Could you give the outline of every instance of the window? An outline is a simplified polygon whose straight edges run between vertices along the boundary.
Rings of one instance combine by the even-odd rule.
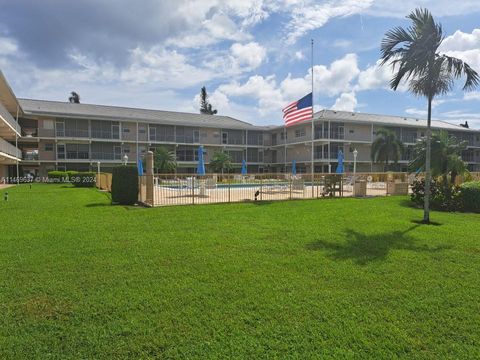
[[[114,139],[118,139],[119,137],[119,131],[120,127],[119,124],[112,124],[112,138]]]
[[[150,127],[150,138],[149,136],[151,142],[152,141],[156,141],[156,128],[154,127]]]
[[[44,151],[48,151],[49,152],[53,151],[53,144],[51,143],[46,143],[44,146]]]
[[[123,128],[123,132],[126,133],[130,133],[130,129],[128,128]]]
[[[57,144],[57,158],[60,159],[65,159],[65,145],[63,144]]]
[[[130,152],[130,147],[128,146],[124,146],[124,150],[123,148],[125,154],[129,154]]]
[[[281,140],[285,140],[288,139],[287,132],[285,131],[286,132],[282,132],[281,135]]]
[[[222,144],[228,144],[228,133],[224,132],[222,132]]]
[[[139,126],[138,130],[139,134],[145,134],[146,132],[146,127],[144,126]]]
[[[305,137],[306,136],[306,132],[305,128],[300,128],[302,129],[296,129],[295,132],[295,137],[297,138],[301,137]]]
[[[195,143],[199,143],[199,130],[193,130],[193,142]]]
[[[54,121],[52,120],[43,120],[43,128],[49,130],[53,130],[54,128]]]
[[[56,124],[56,136],[65,136],[65,125],[63,121],[57,121]]]

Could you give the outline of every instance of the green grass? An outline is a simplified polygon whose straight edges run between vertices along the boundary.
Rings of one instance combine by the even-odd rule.
[[[76,359],[153,358],[357,358],[394,359],[480,358],[480,215],[439,213],[431,214],[438,226],[420,225],[412,221],[421,219],[422,211],[407,206],[407,198],[343,199],[174,207],[149,209],[109,205],[108,196],[93,189],[76,189],[59,185],[34,185],[8,189],[11,201],[0,202],[0,358]]]

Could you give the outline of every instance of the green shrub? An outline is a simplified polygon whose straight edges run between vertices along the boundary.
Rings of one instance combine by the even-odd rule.
[[[432,179],[430,189],[430,207],[435,210],[446,211],[459,211],[461,207],[458,199],[459,189],[457,186],[449,186],[445,187],[443,183],[437,179]],[[411,199],[417,206],[422,207],[424,203],[425,181],[424,179],[420,180],[415,180],[412,185],[412,190]]]
[[[70,183],[71,183],[76,187],[94,187],[96,183],[96,174],[92,172],[75,172],[75,174],[71,174],[69,178]]]
[[[77,171],[66,171],[66,172],[68,179],[72,178],[72,177],[80,172]]]
[[[128,166],[122,165],[123,166],[114,167],[112,174],[112,187],[111,185],[112,202],[124,205],[131,205],[135,204],[138,200],[138,171],[137,166],[127,165]]]
[[[464,183],[460,186],[459,193],[458,197],[462,212],[463,211],[480,213],[480,181],[473,181]]]
[[[67,172],[63,171],[50,171],[49,170],[48,175],[49,182],[56,183],[61,183],[68,182],[68,176]]]

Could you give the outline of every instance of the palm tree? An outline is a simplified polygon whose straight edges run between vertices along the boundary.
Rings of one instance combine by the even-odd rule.
[[[397,138],[396,133],[386,128],[380,129],[376,132],[377,137],[372,144],[371,151],[371,158],[373,162],[384,163],[384,172],[388,167],[390,160],[393,160],[394,164],[397,164],[400,159],[403,152],[404,147],[402,142]]]
[[[80,103],[80,98],[79,94],[73,91],[72,90],[71,95],[68,99],[70,103]]]
[[[217,114],[217,110],[212,109],[212,105],[209,103],[207,91],[205,86],[204,85],[201,89],[200,96],[200,113],[203,114],[209,115],[213,115]]]
[[[154,168],[157,173],[171,173],[175,171],[177,165],[175,156],[174,152],[170,151],[166,148],[162,146],[157,148],[154,153]]]
[[[450,184],[454,184],[456,176],[467,173],[467,165],[461,158],[462,151],[466,149],[467,142],[463,141],[458,141],[454,136],[450,136],[446,131],[442,131],[432,133],[431,142],[431,153],[432,157],[431,164],[431,173],[433,177],[442,176],[445,188],[449,186],[448,176],[450,176]],[[409,168],[411,172],[425,171],[425,167],[426,161],[425,157],[426,151],[426,139],[422,139],[415,145],[413,158],[409,164]]]
[[[411,20],[412,24],[409,28],[395,27],[387,32],[381,44],[382,65],[389,64],[395,72],[389,86],[395,91],[403,80],[408,82],[409,90],[415,95],[427,98],[428,102],[428,112],[426,138],[425,172],[424,223],[429,223],[429,210],[431,171],[431,122],[432,102],[435,96],[445,94],[453,88],[454,80],[465,76],[465,83],[462,90],[471,90],[479,84],[480,77],[468,64],[459,59],[438,53],[438,49],[444,40],[442,26],[436,22],[431,14],[427,9],[418,8],[406,17]]]
[[[224,152],[216,152],[213,156],[211,162],[210,160],[210,165],[212,168],[214,172],[223,174],[225,170],[228,172],[233,168],[231,158],[229,154]]]

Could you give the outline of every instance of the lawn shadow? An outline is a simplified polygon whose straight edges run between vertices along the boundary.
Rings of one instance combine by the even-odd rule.
[[[265,205],[269,205],[273,203],[273,201],[265,200],[256,200],[258,201],[253,201],[253,204],[259,206]]]
[[[404,231],[395,231],[377,234],[365,234],[349,229],[345,231],[345,241],[336,243],[323,240],[318,240],[305,246],[308,250],[321,251],[327,251],[329,257],[335,260],[353,260],[356,264],[364,265],[373,261],[381,261],[386,259],[391,250],[404,250],[433,253],[451,248],[451,246],[444,246],[430,247],[426,245],[415,245],[416,239],[407,234],[421,225],[415,225]]]
[[[110,203],[89,203],[91,204],[86,204],[85,207],[93,208],[94,207],[103,207],[112,206],[112,204]]]

